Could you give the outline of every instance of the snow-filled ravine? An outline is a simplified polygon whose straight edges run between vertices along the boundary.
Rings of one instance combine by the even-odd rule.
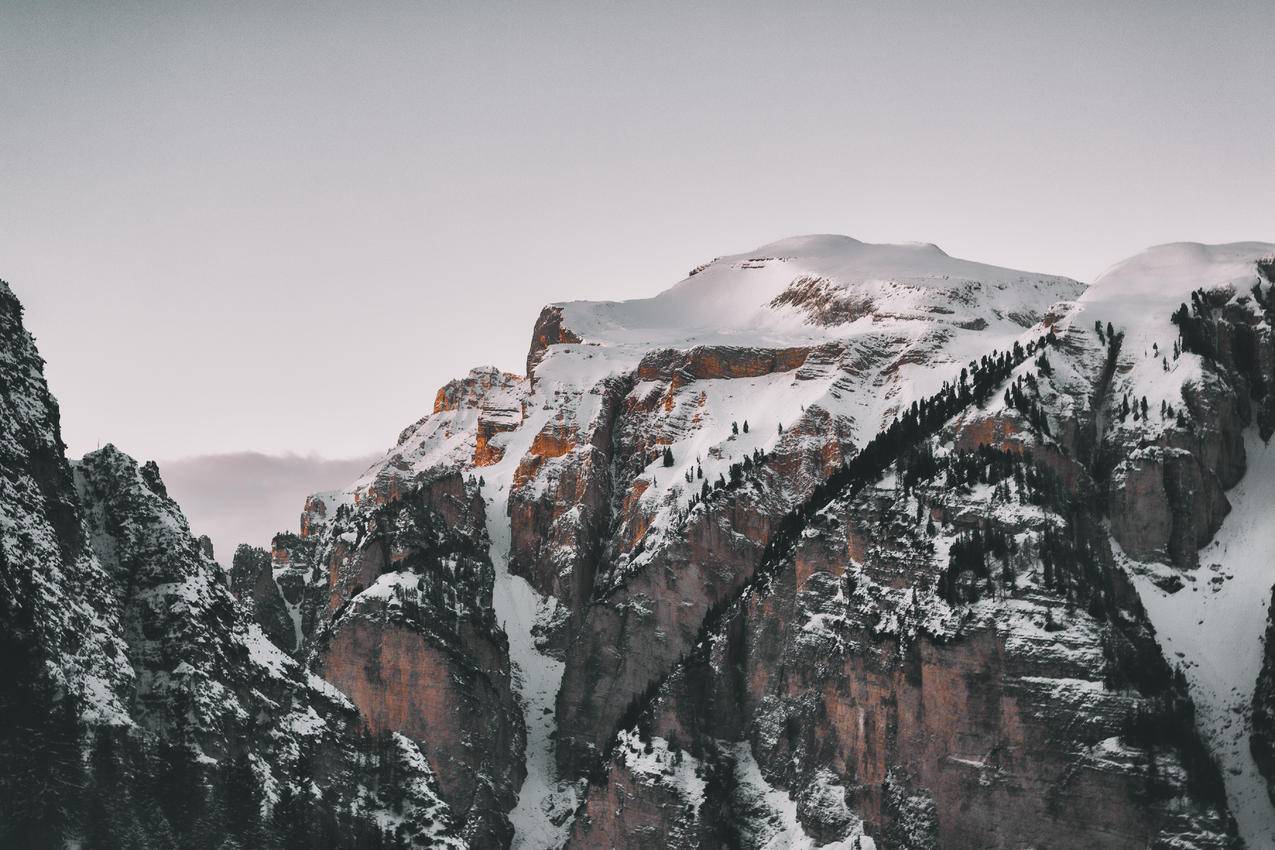
[[[1275,577],[1275,522],[1271,522],[1271,506],[1275,504],[1275,446],[1264,444],[1251,428],[1246,435],[1247,471],[1242,481],[1227,494],[1233,508],[1213,541],[1200,551],[1200,568],[1182,589],[1170,595],[1156,586],[1148,576],[1134,577],[1167,658],[1183,667],[1196,705],[1198,726],[1222,767],[1229,800],[1241,835],[1249,848],[1275,847],[1275,809],[1249,749],[1251,701],[1261,665],[1268,606]]]
[[[508,636],[514,686],[524,713],[527,734],[526,757],[527,774],[509,819],[515,829],[511,850],[545,850],[559,847],[565,842],[578,801],[578,790],[572,782],[558,782],[554,757],[555,703],[565,665],[537,649],[532,632],[537,621],[551,617],[557,600],[543,597],[523,577],[511,575],[508,570],[511,535],[508,500],[515,470],[543,422],[529,422],[516,432],[496,436],[495,441],[507,441],[501,462],[481,470],[491,557],[495,570],[493,604],[496,616]]]

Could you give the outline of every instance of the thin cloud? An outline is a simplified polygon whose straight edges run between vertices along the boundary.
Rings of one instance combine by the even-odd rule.
[[[195,534],[207,534],[213,541],[217,559],[228,566],[237,544],[244,543],[267,547],[274,534],[280,531],[296,531],[305,498],[314,492],[345,488],[375,461],[378,455],[336,459],[313,455],[274,455],[252,452],[239,452],[196,456],[159,462],[161,475],[172,497],[181,505]]]

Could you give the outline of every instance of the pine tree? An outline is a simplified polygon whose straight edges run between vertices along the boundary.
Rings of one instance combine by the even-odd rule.
[[[292,781],[286,781],[281,784],[278,797],[271,816],[272,832],[279,839],[281,850],[307,850],[311,845],[308,829],[309,820],[305,808],[304,800],[296,795]]]
[[[749,425],[747,420],[745,419],[743,423],[742,429],[744,433],[749,433]]]
[[[675,462],[671,448],[666,446],[663,451],[663,467],[672,467]]]
[[[261,817],[261,800],[259,794],[259,782],[253,770],[247,749],[240,749],[229,758],[228,763],[223,763],[220,780],[221,806],[229,834],[240,839],[244,847],[260,846],[263,836]]]
[[[0,846],[32,849],[62,848],[77,819],[76,807],[84,784],[78,741],[78,709],[69,695],[58,695],[49,679],[42,658],[31,600],[34,592],[29,571],[16,571],[14,584],[0,580],[0,690],[0,798]],[[13,574],[0,547],[0,577]]]
[[[131,846],[140,836],[132,834],[125,820],[129,807],[126,797],[127,781],[121,768],[111,727],[100,727],[96,731],[90,754],[91,778],[85,794],[84,850],[116,850]]]

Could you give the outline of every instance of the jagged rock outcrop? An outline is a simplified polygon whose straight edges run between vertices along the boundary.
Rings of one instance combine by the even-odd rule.
[[[526,362],[526,375],[529,380],[534,378],[535,368],[541,361],[548,348],[552,345],[578,343],[582,340],[573,332],[563,326],[563,308],[557,305],[551,305],[544,308],[538,318],[533,329],[531,343]]]
[[[599,408],[590,422],[581,422],[568,407],[539,430],[514,472],[508,502],[511,532],[509,570],[524,577],[541,593],[557,599],[573,611],[587,604],[593,592],[596,566],[602,559],[611,529],[614,473],[617,462],[616,420],[629,386],[627,380],[608,381],[597,387]]]
[[[300,647],[301,634],[298,623],[293,620],[288,604],[273,574],[273,566],[270,552],[260,548],[242,544],[234,552],[229,576],[230,590],[250,608],[250,614],[273,644],[291,654]]]
[[[7,672],[0,687],[6,722],[0,741],[4,791],[0,812],[0,842],[7,846],[60,847],[64,844],[213,847],[227,840],[259,845],[289,837],[351,847],[384,837],[401,846],[461,846],[459,831],[417,746],[402,736],[367,737],[354,705],[275,647],[236,604],[223,573],[168,496],[155,463],[141,464],[109,445],[72,466],[64,457],[56,409],[17,301],[6,285],[0,283],[0,490],[0,608]]]
[[[504,846],[512,834],[505,814],[512,808],[523,776],[524,730],[511,688],[507,642],[492,609],[493,568],[488,553],[483,501],[475,481],[452,471],[416,481],[410,488],[374,486],[357,503],[338,510],[319,549],[320,563],[326,564],[327,610],[306,652],[313,668],[356,703],[373,732],[399,732],[420,743],[439,780],[442,797],[465,823],[464,837],[476,846]]]

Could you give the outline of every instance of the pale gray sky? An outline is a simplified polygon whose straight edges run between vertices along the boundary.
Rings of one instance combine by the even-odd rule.
[[[10,0],[0,5],[0,271],[27,305],[75,456],[107,440],[144,459],[243,451],[357,455],[386,448],[400,429],[427,411],[439,384],[481,362],[520,370],[535,315],[547,300],[644,296],[669,286],[697,263],[799,232],[842,232],[868,241],[931,240],[956,256],[1089,279],[1111,262],[1156,242],[1275,239],[1275,3],[1113,3],[499,4],[63,3]]]

